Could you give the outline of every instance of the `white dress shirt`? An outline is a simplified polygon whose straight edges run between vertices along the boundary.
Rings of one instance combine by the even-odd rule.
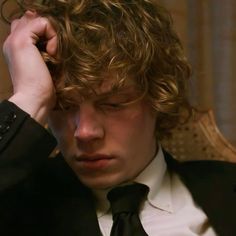
[[[170,173],[167,169],[167,167],[161,147],[156,156],[152,161],[133,182],[143,183],[148,186],[150,190],[146,200],[143,205],[140,212],[140,219],[145,230],[149,236],[208,236],[216,236],[216,234],[211,226],[210,226],[206,215],[200,207],[195,204],[189,191],[180,179],[178,175],[174,173]],[[109,203],[106,197],[107,191],[94,191],[95,195],[97,198],[97,214],[100,227],[103,236],[109,236],[113,222]]]

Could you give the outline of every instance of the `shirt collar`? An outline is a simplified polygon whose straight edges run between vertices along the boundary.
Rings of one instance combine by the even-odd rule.
[[[147,197],[148,202],[154,207],[167,212],[171,213],[173,212],[173,208],[171,196],[171,189],[170,178],[162,149],[160,145],[159,146],[158,151],[155,157],[149,165],[135,178],[133,182],[141,183],[147,185],[150,190]],[[106,196],[109,190],[95,190],[94,193],[97,200],[97,214],[99,218],[108,212],[110,207],[109,201],[107,200]]]
[[[154,207],[169,212],[173,212],[172,200],[171,195],[171,188],[169,172],[167,170],[167,166],[161,146],[159,144],[159,148],[155,158],[152,161],[140,174],[136,177],[135,182],[142,183],[148,186],[150,191],[149,192],[147,198],[148,202]]]

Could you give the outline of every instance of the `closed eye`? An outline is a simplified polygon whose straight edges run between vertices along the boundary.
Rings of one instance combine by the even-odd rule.
[[[98,105],[102,108],[107,109],[112,109],[117,110],[122,108],[123,107],[122,103],[101,103]]]

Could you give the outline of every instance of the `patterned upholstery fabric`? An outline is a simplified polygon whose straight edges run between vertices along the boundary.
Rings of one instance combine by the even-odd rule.
[[[233,162],[236,162],[236,148],[231,145],[223,136],[217,127],[212,110],[205,112],[195,112],[193,117],[186,123],[179,126],[173,130],[171,136],[162,140],[162,144],[164,148],[168,151],[177,159],[181,161],[196,160],[221,160]]]

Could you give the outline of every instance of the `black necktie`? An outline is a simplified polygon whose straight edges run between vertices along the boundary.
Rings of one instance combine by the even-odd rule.
[[[138,215],[139,213],[139,208],[141,203],[148,191],[148,187],[142,184],[133,184],[113,189],[108,193],[107,197],[111,204],[111,209],[113,217],[113,224],[110,236],[148,236],[144,230],[141,223]]]

